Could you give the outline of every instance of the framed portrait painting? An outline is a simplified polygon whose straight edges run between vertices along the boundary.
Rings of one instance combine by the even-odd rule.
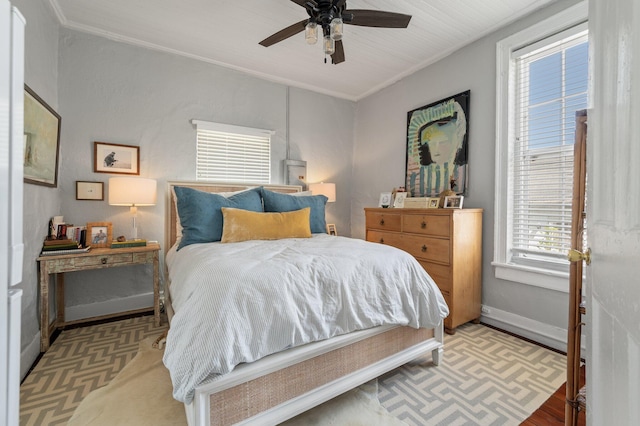
[[[466,194],[468,182],[469,103],[470,99],[470,90],[408,112],[407,125],[406,154],[406,189],[412,197],[436,197],[443,191],[449,189],[460,195]]]
[[[31,89],[25,85],[24,102],[24,137],[23,141],[24,157],[24,182],[44,186],[57,187],[58,163],[60,139],[60,133],[61,117]]]
[[[94,172],[101,173],[140,175],[139,167],[140,163],[139,152],[140,148],[136,146],[98,142],[94,142]]]

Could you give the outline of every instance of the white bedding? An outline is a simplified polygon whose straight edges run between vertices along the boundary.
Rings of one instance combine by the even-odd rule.
[[[407,325],[412,327],[433,328],[450,312],[435,283],[412,256],[396,248],[355,239],[316,234],[312,238],[232,243],[193,244],[176,252],[174,247],[166,256],[171,283],[170,292],[175,313],[168,336],[164,362],[170,372],[176,399],[188,403],[193,399],[195,387],[233,370],[236,365],[257,360],[267,355],[307,343],[358,330],[389,324]]]

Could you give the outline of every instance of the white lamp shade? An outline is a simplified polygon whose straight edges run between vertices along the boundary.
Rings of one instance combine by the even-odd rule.
[[[333,183],[326,183],[322,182],[320,183],[310,184],[309,189],[313,195],[324,195],[328,198],[328,202],[336,202],[336,185]]]
[[[109,204],[117,206],[152,206],[156,204],[157,194],[157,183],[155,179],[124,177],[109,178]]]

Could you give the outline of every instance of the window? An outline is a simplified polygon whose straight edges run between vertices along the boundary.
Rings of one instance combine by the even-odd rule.
[[[263,184],[269,184],[271,179],[271,137],[273,131],[193,120],[197,130],[197,144],[196,175],[198,180]]]
[[[588,40],[585,5],[579,4],[550,19],[498,43],[498,92],[496,157],[497,161],[495,243],[494,264],[497,277],[568,292],[568,263],[566,256],[570,246],[572,190],[573,184],[573,148],[575,136],[575,112],[587,108],[588,64]]]

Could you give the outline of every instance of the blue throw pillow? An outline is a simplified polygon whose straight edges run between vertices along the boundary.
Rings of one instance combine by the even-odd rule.
[[[311,233],[326,233],[325,208],[328,199],[325,195],[307,196],[295,196],[271,191],[261,188],[265,212],[286,212],[298,210],[308,207],[311,207],[310,218],[310,223]]]
[[[175,186],[174,190],[177,198],[177,209],[181,224],[183,228],[178,250],[190,244],[220,241],[222,236],[223,222],[222,207],[228,207],[242,209],[257,212],[263,212],[260,188],[256,188],[228,197],[196,190],[185,187]]]

